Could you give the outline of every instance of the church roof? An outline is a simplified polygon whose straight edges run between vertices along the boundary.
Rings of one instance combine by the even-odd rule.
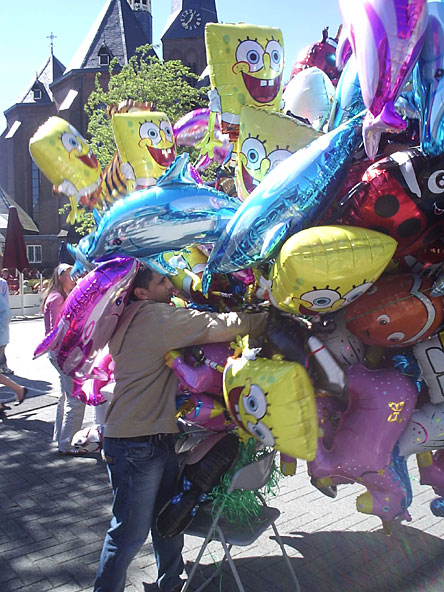
[[[116,57],[121,67],[128,63],[129,58],[135,54],[136,48],[151,42],[143,31],[127,0],[107,0],[106,4],[80,46],[67,68],[66,72],[73,70],[90,68],[95,69],[108,69],[108,67],[100,64],[99,53],[104,51],[108,53],[110,61]]]
[[[0,231],[6,230],[10,206],[15,206],[17,210],[19,219],[25,232],[40,232],[33,220],[19,204],[8,195],[0,185]]]
[[[20,103],[48,104],[52,102],[53,98],[50,86],[53,82],[62,76],[65,70],[65,66],[51,53],[48,58],[37,71],[32,81],[21,94],[15,102],[15,104]],[[40,98],[36,98],[35,90],[41,90]]]

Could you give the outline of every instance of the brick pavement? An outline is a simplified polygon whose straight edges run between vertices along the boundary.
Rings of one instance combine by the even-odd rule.
[[[109,519],[111,498],[105,468],[98,455],[77,459],[58,456],[51,441],[52,424],[55,412],[55,387],[42,389],[18,408],[12,408],[8,418],[0,422],[0,592],[21,591],[34,592],[79,592],[91,589],[103,538]],[[379,518],[358,513],[355,508],[355,498],[364,490],[358,485],[340,486],[337,499],[332,500],[324,496],[310,485],[303,463],[299,462],[297,476],[283,479],[278,496],[271,502],[282,511],[278,527],[304,592],[444,592],[444,520],[434,517],[429,510],[429,501],[435,497],[430,487],[420,486],[418,472],[413,462],[409,463],[414,497],[410,510],[413,520],[396,524],[392,536],[388,537],[383,533]],[[247,592],[291,592],[293,587],[278,547],[270,534],[265,533],[254,546],[246,549],[234,549],[233,555]],[[130,567],[126,591],[131,592],[154,592],[155,566],[150,542],[147,542]],[[209,592],[233,592],[237,587],[225,566],[221,575],[207,588]],[[200,545],[200,540],[187,536],[184,556],[188,569]],[[203,574],[221,557],[219,547],[213,543],[204,559]],[[54,374],[43,363],[45,382],[54,381]],[[92,415],[89,410],[85,421],[92,422]]]

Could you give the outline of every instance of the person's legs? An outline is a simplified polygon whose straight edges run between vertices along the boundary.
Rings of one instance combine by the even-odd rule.
[[[169,502],[176,493],[176,487],[178,471],[178,460],[174,448],[176,437],[171,435],[165,439],[164,444],[168,451],[168,457],[163,476],[156,501],[153,523],[151,531],[153,543],[153,549],[155,554],[158,571],[157,585],[160,590],[168,592],[174,589],[180,582],[180,576],[184,567],[182,556],[182,552],[184,541],[183,535],[179,535],[174,537],[164,538],[159,535],[156,528],[156,523],[157,515],[167,502]]]
[[[166,442],[134,442],[109,438],[104,438],[103,455],[106,461],[114,496],[113,501],[113,517],[108,531],[105,537],[94,587],[94,592],[124,592],[127,568],[134,557],[145,541],[152,526],[153,514],[159,490],[163,485],[163,481],[167,467],[170,467],[170,454]],[[160,589],[169,591],[179,584],[183,565],[179,549],[174,545],[166,545],[162,552],[162,568],[168,571],[168,577],[164,579],[166,584]],[[173,582],[170,589],[165,586],[169,581]],[[172,570],[177,572],[174,576]]]

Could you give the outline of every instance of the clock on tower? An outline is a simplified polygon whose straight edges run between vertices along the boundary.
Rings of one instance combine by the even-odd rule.
[[[187,30],[195,30],[199,28],[202,22],[202,17],[198,10],[189,8],[182,11],[180,15],[180,23],[183,28]]]

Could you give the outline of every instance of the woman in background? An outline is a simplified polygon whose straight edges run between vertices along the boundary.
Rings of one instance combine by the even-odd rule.
[[[73,386],[72,379],[61,370],[56,360],[55,354],[52,350],[49,354],[50,360],[59,374],[61,390],[61,395],[58,401],[54,429],[53,440],[57,441],[59,454],[73,456],[82,456],[88,451],[74,448],[71,444],[72,438],[81,428],[85,411],[85,404],[71,395]],[[42,305],[43,309],[46,335],[53,330],[59,319],[65,300],[74,287],[76,282],[70,276],[73,267],[68,264],[62,262],[55,269],[45,291]]]

